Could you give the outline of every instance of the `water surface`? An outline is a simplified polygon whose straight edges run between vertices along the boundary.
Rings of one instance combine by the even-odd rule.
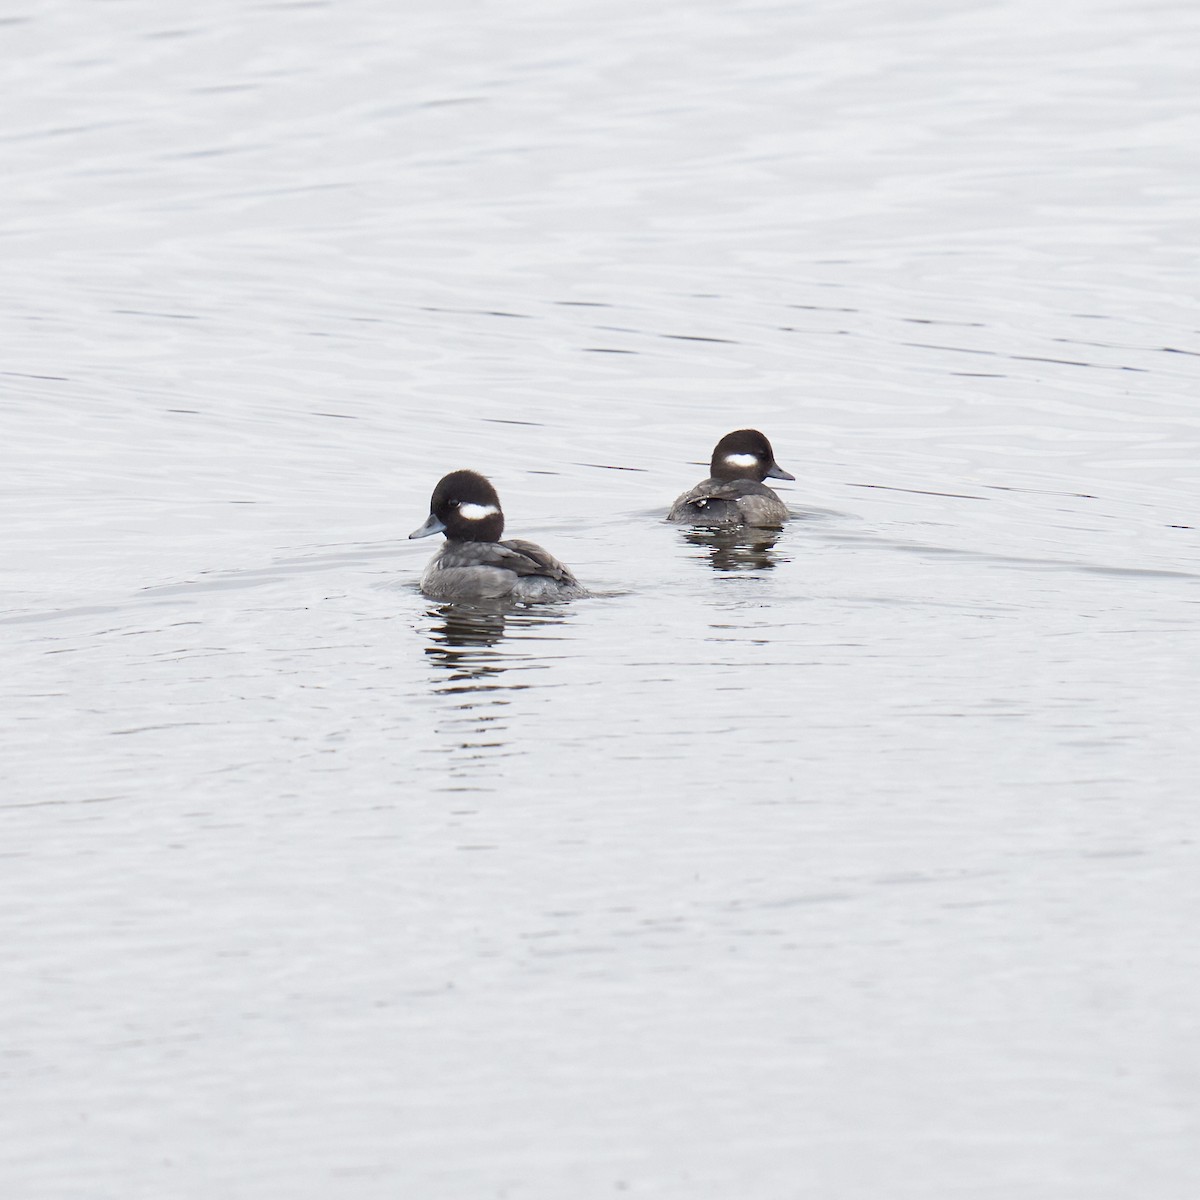
[[[289,4],[62,3],[17,7],[6,17],[0,471],[3,799],[0,1185],[21,1198],[608,1196],[1191,1200],[1198,1186],[1197,718],[1198,496],[1195,11],[1179,3],[769,5]],[[406,542],[440,473],[463,466],[487,472],[503,496],[511,534],[543,541],[600,594],[559,610],[466,613],[424,600],[414,586],[431,544]],[[668,502],[700,477],[717,436],[746,424],[770,433],[796,517],[777,537],[741,542],[664,525]]]

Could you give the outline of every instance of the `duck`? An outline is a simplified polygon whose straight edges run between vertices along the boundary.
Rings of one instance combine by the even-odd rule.
[[[446,541],[424,570],[420,580],[420,591],[429,598],[448,601],[510,601],[527,604],[565,601],[588,595],[571,571],[540,545],[521,539],[502,540],[504,517],[497,492],[487,477],[470,470],[456,470],[442,477],[432,492],[428,519],[408,536],[412,540],[443,532]]]
[[[777,465],[772,447],[766,436],[756,429],[740,429],[727,434],[718,442],[712,453],[709,477],[676,499],[667,516],[667,521],[712,527],[757,526],[779,526],[790,517],[787,506],[774,491],[763,483],[764,479],[794,480],[794,476]]]

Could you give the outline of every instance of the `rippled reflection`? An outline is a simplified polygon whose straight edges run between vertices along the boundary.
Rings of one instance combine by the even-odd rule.
[[[438,726],[453,757],[452,774],[461,782],[476,775],[479,768],[509,753],[509,736],[514,714],[514,693],[539,686],[538,673],[546,672],[556,655],[550,647],[559,641],[555,630],[566,622],[569,613],[560,610],[514,608],[510,606],[444,605],[429,609],[426,654],[435,669],[430,680],[434,695],[451,706]]]
[[[506,668],[502,653],[497,649],[505,635],[507,614],[503,610],[450,605],[431,610],[428,614],[434,621],[428,635],[431,643],[425,650],[431,661],[446,671],[448,675],[435,677],[435,690],[444,694],[469,694],[480,691],[488,691],[500,685],[497,681]]]
[[[782,531],[780,527],[740,527],[734,530],[698,529],[686,531],[683,535],[685,541],[706,551],[710,566],[715,570],[725,572],[773,569],[779,561],[774,550]]]

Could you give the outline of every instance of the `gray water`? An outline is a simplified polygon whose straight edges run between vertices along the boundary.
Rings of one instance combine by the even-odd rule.
[[[708,1198],[876,1200],[1190,1200],[1200,1192],[1200,872],[1196,847],[1200,442],[1196,316],[1200,15],[1189,3],[867,0],[845,3],[275,3],[17,0],[0,22],[6,97],[0,129],[0,600],[3,870],[0,874],[0,1195],[17,1198]],[[432,543],[408,541],[440,473],[467,465],[494,478],[513,534],[542,541],[599,594],[563,608],[484,615],[431,605],[414,586]],[[717,436],[760,425],[797,482],[784,488],[796,517],[773,543],[723,544],[662,523],[669,500],[699,479]]]

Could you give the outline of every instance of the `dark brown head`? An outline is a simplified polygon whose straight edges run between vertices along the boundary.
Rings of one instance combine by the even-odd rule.
[[[761,432],[751,429],[742,429],[730,433],[723,437],[714,449],[710,466],[711,477],[723,481],[747,478],[760,483],[767,478],[793,480],[794,476],[780,468],[775,461],[771,444]]]
[[[504,519],[497,493],[486,478],[470,470],[459,470],[444,476],[435,487],[430,504],[430,516],[422,526],[409,535],[410,540],[442,532],[448,539],[475,542],[497,542],[503,533]]]

